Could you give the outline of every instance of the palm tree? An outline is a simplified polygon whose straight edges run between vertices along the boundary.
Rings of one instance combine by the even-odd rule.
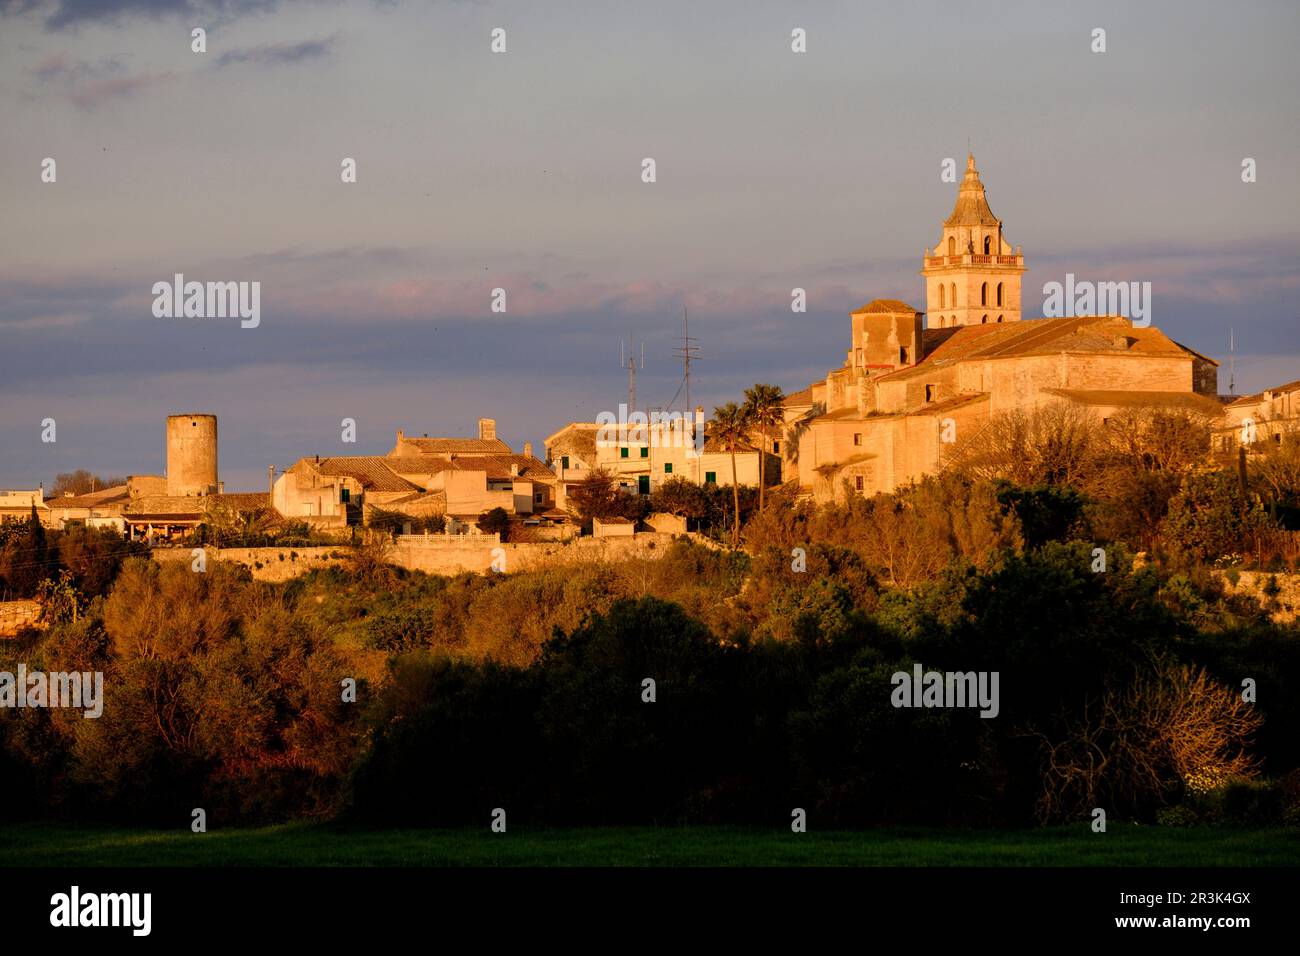
[[[759,511],[764,509],[765,479],[765,466],[769,441],[769,429],[783,424],[785,395],[780,387],[766,384],[757,384],[745,391],[745,412],[752,425],[758,428],[763,439],[761,443],[759,462],[760,466],[759,485]]]
[[[740,512],[736,465],[736,449],[744,440],[751,426],[746,409],[733,402],[729,402],[721,406],[715,407],[712,425],[713,437],[731,454],[733,498],[735,514],[735,523],[732,536],[732,547],[739,547]]]

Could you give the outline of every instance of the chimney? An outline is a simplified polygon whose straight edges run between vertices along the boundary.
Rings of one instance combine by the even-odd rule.
[[[275,478],[274,474],[275,470],[275,466],[273,464],[268,467],[268,477],[269,483],[268,490],[272,500],[274,496],[274,486]]]
[[[400,443],[404,438],[404,430],[398,429],[396,433],[397,442]]]
[[[315,454],[315,463],[319,465],[320,459],[319,454]]]
[[[486,418],[481,418],[478,420],[479,440],[496,440],[496,423],[494,419]]]
[[[525,457],[529,457],[531,458],[533,454],[531,442],[524,442],[523,447],[522,453]]]
[[[510,472],[512,477],[517,477],[519,473],[519,467],[518,463],[511,463]]]

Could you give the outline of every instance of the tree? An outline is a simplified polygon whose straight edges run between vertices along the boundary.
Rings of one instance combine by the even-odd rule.
[[[479,530],[487,534],[499,534],[502,542],[508,541],[510,526],[510,514],[503,508],[498,506],[481,514],[476,524]]]
[[[586,477],[571,487],[567,494],[568,508],[584,527],[589,525],[593,519],[606,519],[621,516],[625,507],[623,491],[615,483],[614,475],[602,468],[597,468]]]
[[[765,501],[764,492],[766,481],[765,466],[769,445],[769,429],[781,426],[784,421],[784,406],[785,396],[778,386],[763,384],[757,384],[745,391],[745,414],[753,426],[758,428],[763,440],[761,444],[759,459],[760,468],[759,481],[759,512],[763,510]]]
[[[682,477],[675,476],[660,484],[653,492],[650,498],[651,506],[654,511],[672,514],[689,519],[702,519],[708,514],[708,502],[706,494],[698,485]]]
[[[997,415],[976,431],[964,431],[948,466],[970,480],[990,480],[1002,478],[1021,486],[1066,484],[1078,487],[1095,470],[1097,455],[1101,445],[1100,426],[1089,411],[1063,401],[1029,410],[1016,409]]]
[[[1237,477],[1230,471],[1190,473],[1184,477],[1181,487],[1170,500],[1167,513],[1160,527],[1162,538],[1173,548],[1196,560],[1211,562],[1257,550],[1261,533],[1275,525],[1256,494],[1243,497]]]
[[[77,621],[86,601],[76,588],[72,572],[64,568],[60,573],[57,581],[47,577],[37,588],[36,599],[41,605],[39,618],[42,622],[59,624]]]
[[[80,495],[126,484],[126,479],[117,477],[103,478],[84,469],[78,469],[70,473],[61,473],[56,476],[50,494],[50,498],[60,498],[67,494]]]
[[[730,453],[732,468],[732,483],[735,520],[732,536],[732,547],[738,547],[740,526],[740,506],[736,464],[736,450],[748,433],[751,423],[745,409],[731,401],[721,406],[715,407],[713,419],[713,437],[726,450]]]

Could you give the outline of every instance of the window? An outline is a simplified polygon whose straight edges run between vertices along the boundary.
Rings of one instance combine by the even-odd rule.
[[[772,450],[773,454],[780,454],[780,440],[774,440],[772,444]]]
[[[987,324],[988,320],[988,315],[986,314],[982,316],[981,323],[983,324]]]
[[[938,305],[940,309],[945,308],[945,286],[941,282],[938,287],[939,297]]]
[[[955,237],[950,236],[948,240],[948,256],[955,256],[956,254]]]
[[[673,470],[673,466],[671,462],[669,462],[664,464],[664,474],[672,474]]]
[[[350,500],[350,489],[345,487],[340,489],[340,501],[343,503],[348,503]]]
[[[937,386],[932,384],[925,384],[925,401],[929,403],[936,401],[937,391]]]
[[[981,298],[980,305],[988,305],[988,282],[982,284],[981,291]]]
[[[711,471],[705,473],[705,484],[716,484],[716,473]]]
[[[648,475],[639,475],[637,484],[638,494],[647,495],[650,493],[650,476]]]
[[[950,305],[952,308],[956,308],[958,303],[956,287],[955,283],[950,283]]]
[[[984,236],[984,255],[989,255],[991,252],[991,236]]]
[[[909,364],[909,350],[906,346],[900,348],[900,364]]]
[[[855,476],[855,487],[857,491],[863,491],[864,487],[864,480],[862,476]]]
[[[854,446],[861,446],[861,433],[853,433],[853,442]]]
[[[996,291],[996,303],[1000,308],[1003,304],[1003,283],[998,283]]]
[[[644,446],[640,448],[640,458],[647,458],[649,455],[649,446]]]
[[[534,495],[534,502],[537,504],[541,504],[543,501],[543,494],[540,492],[536,492]]]
[[[999,315],[997,318],[997,323],[1002,323],[1003,319],[1003,316]]]
[[[620,458],[629,458],[629,449],[626,447],[620,447]]]
[[[562,468],[566,470],[570,469],[570,460],[568,455],[562,457],[561,461],[562,463]]]

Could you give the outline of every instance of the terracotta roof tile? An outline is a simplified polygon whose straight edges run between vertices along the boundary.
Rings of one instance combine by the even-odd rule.
[[[317,467],[321,474],[355,478],[365,489],[381,492],[394,492],[424,490],[395,473],[389,466],[386,458],[375,456],[341,456],[321,459]]]
[[[875,299],[852,314],[870,313],[875,314],[914,314],[918,311],[907,303],[900,300],[886,299]]]
[[[445,438],[415,438],[405,435],[399,442],[399,447],[408,445],[415,454],[426,454],[443,455],[452,453],[477,455],[510,454],[511,450],[507,444],[497,439]]]

